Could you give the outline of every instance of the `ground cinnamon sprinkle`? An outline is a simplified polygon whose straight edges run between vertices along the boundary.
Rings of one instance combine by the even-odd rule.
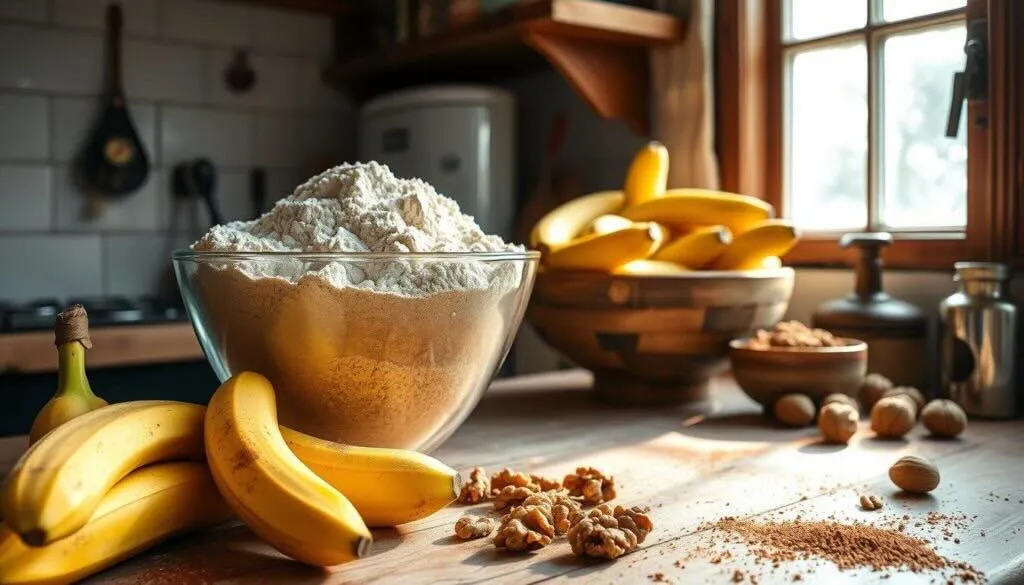
[[[768,564],[777,569],[783,562],[820,559],[832,562],[840,569],[870,568],[874,571],[907,570],[914,572],[937,571],[962,583],[986,581],[984,575],[966,563],[947,559],[937,554],[925,540],[907,535],[898,530],[866,524],[846,524],[830,520],[820,521],[791,520],[757,522],[750,520],[727,517],[702,527],[720,536],[723,532],[728,535],[724,540],[715,537],[710,547],[697,547],[692,553],[709,558],[713,565],[733,556],[720,548],[723,543],[743,543],[752,554],[758,564]],[[937,515],[930,520],[940,523],[960,523],[962,518],[948,518]],[[756,573],[743,574],[737,569],[732,576],[742,575],[753,581]],[[803,575],[793,574],[793,580],[800,580]]]

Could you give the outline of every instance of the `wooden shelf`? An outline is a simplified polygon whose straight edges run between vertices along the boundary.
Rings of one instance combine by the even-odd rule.
[[[87,363],[90,368],[181,362],[203,359],[203,354],[190,323],[171,323],[165,324],[92,327],[89,334],[95,346],[87,352]],[[48,330],[20,333],[0,334],[0,372],[36,373],[56,371],[57,358],[53,332]]]
[[[378,52],[349,59],[329,68],[324,78],[360,100],[385,92],[426,83],[449,82],[485,82],[538,69],[549,63],[566,78],[596,112],[604,118],[622,120],[639,134],[647,134],[647,110],[649,83],[647,48],[679,42],[683,36],[683,24],[671,15],[651,10],[591,0],[535,0],[482,18],[472,23]]]

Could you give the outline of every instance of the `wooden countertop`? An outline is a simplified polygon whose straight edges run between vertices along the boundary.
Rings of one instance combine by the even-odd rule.
[[[919,426],[903,441],[876,441],[863,432],[846,448],[818,444],[816,429],[782,430],[765,420],[727,377],[714,381],[712,402],[693,407],[621,409],[591,401],[588,373],[569,371],[498,381],[459,431],[435,453],[440,458],[459,470],[481,465],[492,471],[504,466],[560,476],[578,465],[593,465],[616,475],[620,503],[651,505],[655,527],[640,551],[611,563],[575,559],[563,540],[528,555],[503,554],[486,540],[462,542],[452,538],[453,523],[468,510],[485,510],[487,505],[470,508],[456,504],[430,518],[395,529],[377,531],[372,556],[328,570],[306,567],[285,559],[238,524],[169,542],[92,578],[91,583],[368,583],[505,582],[650,583],[657,572],[672,583],[731,583],[735,569],[757,577],[758,584],[791,583],[797,573],[804,583],[876,583],[882,575],[862,570],[841,572],[825,560],[757,565],[742,546],[730,544],[732,556],[717,564],[694,552],[709,536],[700,524],[726,516],[765,518],[801,517],[805,519],[832,517],[840,521],[891,521],[907,514],[906,533],[928,537],[938,553],[950,559],[965,561],[985,573],[990,583],[1024,583],[1024,422],[973,422],[959,441],[928,440]],[[931,497],[909,498],[898,495],[885,474],[895,458],[911,452],[930,457],[940,468],[943,482]],[[925,519],[930,512],[967,516],[945,539],[929,529]],[[946,583],[934,573],[893,572],[883,583]],[[9,467],[25,444],[24,438],[0,440],[0,469]],[[882,495],[887,506],[878,512],[862,512],[856,504],[859,493]]]
[[[187,321],[177,323],[139,324],[92,327],[89,332],[95,347],[88,351],[87,360],[90,368],[179,362],[203,359],[203,354],[191,324]],[[36,373],[57,371],[57,360],[52,329],[28,332],[0,334],[0,372]]]

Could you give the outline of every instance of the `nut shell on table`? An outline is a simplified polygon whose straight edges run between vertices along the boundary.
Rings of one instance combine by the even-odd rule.
[[[850,405],[839,402],[833,402],[822,407],[818,417],[818,427],[825,441],[838,444],[846,444],[858,430],[859,411]]]
[[[894,387],[893,382],[881,374],[871,373],[866,376],[863,381],[857,398],[865,410],[870,411],[878,400],[881,399],[886,392]]]
[[[849,406],[858,411],[860,408],[858,401],[852,397],[841,393],[832,393],[824,398],[821,403],[822,407],[835,403],[844,404]]]
[[[885,392],[882,397],[902,396],[909,399],[913,403],[914,407],[915,416],[917,416],[925,405],[926,400],[921,391],[914,387],[910,386],[897,386]]]
[[[908,492],[917,493],[926,493],[935,489],[940,481],[940,475],[937,467],[925,458],[912,455],[899,458],[889,469],[889,476],[895,485]]]
[[[773,407],[773,412],[777,420],[788,426],[797,427],[804,427],[809,425],[814,420],[815,410],[815,406],[812,400],[808,396],[801,394],[788,394],[779,398],[775,403]]]
[[[949,438],[956,437],[965,430],[967,423],[967,415],[958,404],[950,400],[944,399],[931,400],[922,410],[920,418],[924,426],[935,436]]]
[[[873,407],[870,414],[871,428],[879,438],[900,438],[907,434],[913,427],[916,421],[913,405],[905,396],[893,396],[880,399]]]

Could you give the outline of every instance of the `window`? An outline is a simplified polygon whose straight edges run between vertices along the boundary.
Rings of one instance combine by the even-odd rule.
[[[780,38],[781,94],[780,129],[774,134],[781,142],[781,185],[776,186],[776,199],[784,215],[794,221],[811,240],[818,239],[834,246],[836,234],[847,231],[886,230],[908,240],[964,240],[968,216],[967,134],[962,116],[956,137],[945,136],[955,72],[964,70],[966,33],[965,0],[781,0]]]
[[[796,265],[848,263],[855,254],[837,248],[838,234],[868,229],[894,232],[896,243],[884,254],[888,266],[949,269],[953,261],[968,259],[1011,261],[1024,265],[1024,109],[1024,2],[1015,0],[717,0],[715,13],[716,141],[723,189],[763,196],[804,229],[804,238],[785,260]],[[973,84],[954,139],[945,137],[955,72],[964,70],[967,32],[982,43],[981,59],[972,59]]]

